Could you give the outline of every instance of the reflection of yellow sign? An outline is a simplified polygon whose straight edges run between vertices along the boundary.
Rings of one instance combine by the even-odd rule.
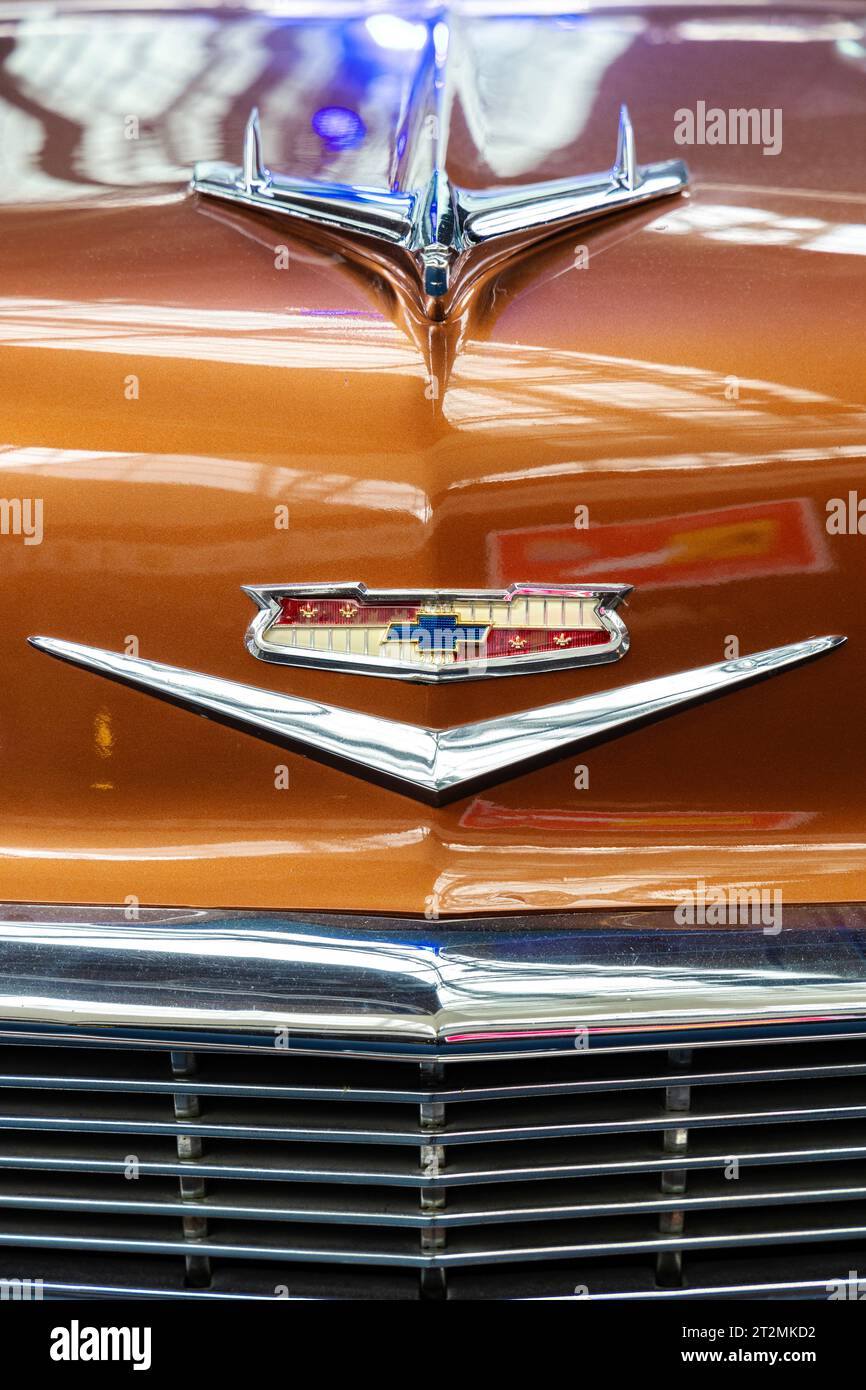
[[[723,560],[755,557],[770,553],[777,541],[779,529],[777,521],[768,519],[717,526],[713,526],[673,534],[670,539],[669,563],[690,563],[700,559]]]
[[[596,525],[577,534],[569,524],[543,525],[493,533],[490,541],[494,576],[505,581],[515,574],[531,573],[537,583],[591,582],[615,571],[639,582],[640,588],[682,587],[793,573],[801,574],[830,568],[823,522],[810,498],[790,498],[774,501],[727,506],[704,511]]]

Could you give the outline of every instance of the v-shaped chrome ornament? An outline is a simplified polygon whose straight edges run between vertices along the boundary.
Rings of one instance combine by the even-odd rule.
[[[845,642],[843,636],[824,636],[730,660],[502,716],[443,729],[415,725],[106,650],[42,636],[27,639],[38,650],[246,732],[380,783],[424,802],[441,805],[496,782],[513,777],[590,744],[816,658]]]
[[[633,129],[625,105],[621,109],[615,162],[609,171],[560,180],[471,191],[452,184],[446,172],[443,143],[438,133],[448,126],[442,112],[445,57],[432,54],[427,121],[414,112],[409,135],[401,144],[416,143],[401,159],[399,173],[410,186],[379,189],[291,177],[270,171],[264,163],[258,111],[252,110],[246,126],[242,164],[198,163],[190,186],[195,192],[268,212],[282,214],[379,247],[403,265],[427,315],[440,320],[454,307],[458,292],[499,259],[555,233],[684,190],[689,180],[685,164],[678,160],[641,166],[637,164]]]

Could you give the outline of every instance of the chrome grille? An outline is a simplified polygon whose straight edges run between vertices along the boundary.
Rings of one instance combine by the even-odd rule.
[[[0,1047],[0,1278],[42,1278],[48,1291],[184,1296],[440,1298],[611,1296],[691,1297],[705,1290],[741,1296],[825,1296],[824,1286],[866,1260],[866,1038],[848,1038],[605,1052],[572,1050],[542,1057],[451,1061],[435,1048],[425,1060],[248,1050],[5,1044]]]

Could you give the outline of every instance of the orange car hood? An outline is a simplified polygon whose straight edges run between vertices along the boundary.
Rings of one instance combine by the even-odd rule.
[[[42,536],[3,533],[0,898],[31,901],[215,905],[437,914],[663,904],[697,881],[776,885],[793,902],[866,898],[863,731],[865,537],[857,532],[858,486],[864,493],[865,152],[850,136],[866,116],[866,26],[821,11],[618,10],[580,17],[459,19],[451,30],[462,51],[453,96],[448,168],[469,188],[565,176],[609,165],[620,101],[630,104],[641,160],[687,159],[691,194],[565,235],[513,258],[483,285],[457,324],[425,325],[353,247],[327,244],[287,223],[199,199],[186,185],[196,159],[238,158],[248,107],[257,101],[274,166],[296,174],[381,183],[391,166],[396,117],[410,96],[423,23],[408,18],[268,19],[259,8],[20,12],[6,6],[0,90],[7,160],[0,217],[4,289],[0,315],[0,493],[42,506]],[[435,728],[509,713],[835,631],[850,642],[820,661],[437,809],[49,659],[25,642],[37,632]],[[438,687],[256,662],[243,645],[253,606],[241,585],[285,582],[401,588],[494,588],[516,581],[629,583],[630,653],[618,664]],[[678,113],[717,91],[732,105],[784,111],[782,146],[675,144]],[[334,105],[359,111],[366,135],[352,149],[326,142],[310,120]]]

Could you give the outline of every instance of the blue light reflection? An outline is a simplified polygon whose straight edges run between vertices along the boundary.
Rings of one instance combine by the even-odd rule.
[[[366,137],[366,126],[358,113],[347,107],[332,105],[319,108],[314,114],[311,120],[311,127],[330,150],[343,150],[357,147]]]

